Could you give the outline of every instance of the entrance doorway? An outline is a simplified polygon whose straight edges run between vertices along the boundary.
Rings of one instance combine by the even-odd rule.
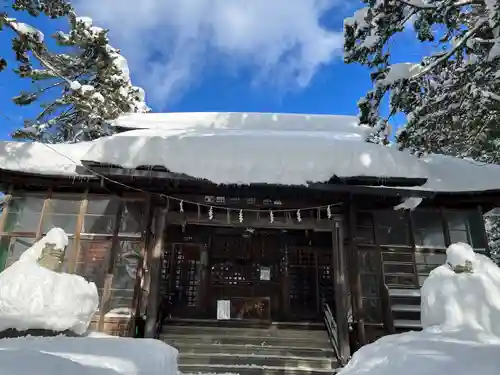
[[[220,319],[245,322],[298,321],[321,321],[323,317],[323,303],[328,303],[334,312],[333,248],[331,232],[317,232],[301,230],[253,229],[199,226],[191,230],[194,236],[184,236],[184,240],[166,236],[174,240],[167,245],[164,256],[164,296],[169,302],[172,317],[179,318]]]

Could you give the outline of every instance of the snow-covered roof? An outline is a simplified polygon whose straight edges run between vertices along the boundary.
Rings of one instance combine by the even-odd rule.
[[[194,130],[198,131],[205,130],[254,130],[307,131],[320,131],[342,133],[354,135],[365,136],[371,129],[365,126],[360,126],[357,116],[339,115],[297,114],[287,113],[283,114],[277,113],[251,113],[229,112],[185,112],[183,113],[132,113],[124,115],[111,123],[117,127],[130,130],[139,129],[164,130]]]
[[[46,145],[35,143],[0,142],[0,165],[2,169],[44,175],[81,176],[81,166],[89,162],[133,168],[148,166],[162,166],[171,172],[208,180],[217,184],[253,184],[262,183],[284,185],[304,185],[326,182],[333,177],[343,178],[370,177],[379,179],[382,186],[385,179],[419,179],[425,184],[404,189],[441,192],[475,192],[493,190],[500,190],[500,166],[478,164],[473,162],[440,155],[429,156],[421,159],[391,147],[386,147],[365,142],[366,129],[357,127],[353,116],[326,116],[255,114],[195,114],[150,114],[128,115],[116,123],[123,128],[144,128],[139,130],[131,130],[94,141],[75,144]]]

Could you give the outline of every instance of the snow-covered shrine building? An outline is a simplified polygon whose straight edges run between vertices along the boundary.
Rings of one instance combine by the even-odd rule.
[[[53,145],[12,142],[0,142],[0,182],[7,202],[0,220],[0,267],[7,267],[29,246],[53,227],[62,227],[71,238],[63,267],[97,283],[101,298],[100,314],[95,318],[95,327],[123,335],[135,335],[135,317],[147,314],[146,336],[155,336],[168,326],[180,335],[177,325],[190,325],[192,334],[203,335],[202,327],[242,327],[260,329],[272,326],[325,330],[325,315],[334,344],[345,359],[349,354],[349,343],[363,344],[387,333],[419,328],[419,287],[432,269],[445,261],[445,247],[454,242],[468,242],[477,251],[488,252],[482,214],[497,205],[500,195],[500,167],[442,156],[415,157],[397,149],[364,142],[368,129],[359,127],[352,116],[223,113],[133,114],[115,122],[120,134],[90,142]]]

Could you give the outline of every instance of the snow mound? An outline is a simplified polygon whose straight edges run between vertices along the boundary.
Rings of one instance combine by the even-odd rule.
[[[348,365],[340,371],[338,375],[357,375],[361,374],[378,375],[426,375],[452,373],[456,375],[470,375],[474,373],[485,375],[498,375],[500,341],[500,269],[488,258],[480,254],[475,254],[468,244],[458,243],[450,246],[447,250],[447,262],[430,273],[422,288],[422,324],[424,329],[420,332],[411,332],[383,337],[372,344],[365,346],[355,353]],[[462,271],[464,266],[470,267],[469,271]]]
[[[421,321],[424,328],[438,326],[444,329],[458,329],[464,327],[489,333],[500,337],[500,280],[500,269],[488,258],[480,254],[475,254],[469,245],[458,243],[450,246],[447,251],[447,264],[439,267],[432,271],[422,287],[422,299],[421,303],[422,311]],[[472,272],[455,271],[454,269],[463,269],[468,263],[472,264]]]
[[[23,375],[27,374],[48,375],[61,374],[84,375],[178,375],[177,364],[177,350],[157,340],[124,338],[109,339],[93,337],[69,338],[60,336],[49,338],[40,338],[30,337],[15,339],[6,339],[0,340],[0,375]]]
[[[90,283],[80,276],[54,272],[39,265],[37,261],[41,257],[43,248],[48,244],[53,244],[60,248],[65,248],[69,242],[64,230],[55,227],[43,238],[22,254],[19,260],[0,273],[0,332],[9,329],[24,331],[30,329],[44,329],[60,332],[68,330],[80,335],[86,332],[90,323],[98,308],[99,300],[97,289],[95,283]]]
[[[444,332],[437,329],[428,329],[421,332],[412,332],[384,337],[369,345],[364,346],[356,352],[347,366],[339,371],[337,375],[435,375],[439,374],[470,375],[477,373],[483,375],[497,375],[499,363],[498,356],[500,348],[500,338],[476,331],[463,330]]]

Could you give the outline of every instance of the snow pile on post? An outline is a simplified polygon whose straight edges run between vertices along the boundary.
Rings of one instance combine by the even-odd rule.
[[[158,340],[146,339],[118,338],[106,339],[107,338],[84,337],[72,338],[59,336],[48,338],[30,337],[0,340],[0,375],[26,375],[30,374],[45,375],[66,374],[77,375],[178,375],[177,362],[178,353],[176,349],[169,346]]]
[[[498,375],[498,354],[500,350],[500,277],[500,269],[488,258],[480,254],[475,254],[469,245],[458,242],[447,249],[447,263],[432,271],[422,287],[422,316],[423,332],[411,332],[383,337],[374,343],[360,349],[345,368],[340,371],[339,375],[358,375],[362,373],[373,375],[429,375],[449,373],[456,375],[469,375],[477,372],[483,375]]]
[[[58,273],[54,271],[60,268],[57,259],[62,258],[69,239],[61,228],[52,228],[47,235],[22,254],[19,260],[0,273],[0,332],[10,329],[21,331],[32,329],[42,329],[59,332],[71,331],[77,334],[82,334],[86,332],[90,323],[98,308],[99,300],[97,289],[95,283],[90,283],[80,276],[63,273]]]

